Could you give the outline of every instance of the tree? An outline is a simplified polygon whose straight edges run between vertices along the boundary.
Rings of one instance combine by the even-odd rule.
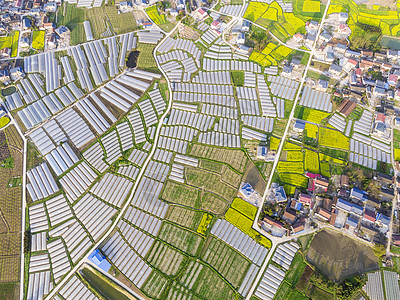
[[[380,257],[381,257],[386,253],[386,249],[385,249],[384,245],[380,244],[374,244],[373,251],[375,255],[375,256]]]

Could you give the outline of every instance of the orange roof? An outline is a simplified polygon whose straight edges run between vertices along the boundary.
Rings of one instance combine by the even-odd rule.
[[[329,220],[331,216],[331,212],[326,209],[325,209],[321,207],[320,209],[319,207],[318,214],[319,214],[324,217],[328,219]]]

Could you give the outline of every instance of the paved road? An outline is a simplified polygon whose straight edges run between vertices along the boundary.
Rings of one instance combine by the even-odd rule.
[[[303,87],[312,58],[315,51],[315,46],[322,29],[331,0],[328,0],[324,14],[317,32],[316,39],[313,45],[309,59],[302,78],[300,84],[289,119],[287,124],[276,155],[267,185],[262,199],[262,203],[260,203],[258,211],[257,216],[253,223],[253,228],[264,235],[265,235],[265,232],[259,228],[257,222],[262,211],[263,205],[266,199],[269,194],[269,190],[272,182],[273,175],[275,171],[283,148],[284,142],[291,126],[291,123],[294,117],[294,112],[300,97],[301,91]],[[256,279],[253,284],[245,300],[249,300],[254,292],[257,286],[259,281],[264,273],[269,262],[270,261],[266,259],[261,267]],[[274,248],[275,243],[281,242],[285,241],[285,238],[272,238],[268,235],[272,242]]]
[[[135,183],[129,198],[122,208],[116,219],[110,228],[96,244],[92,246],[88,253],[90,253],[100,246],[100,245],[113,231],[121,218],[130,204],[138,186],[140,181],[144,174],[145,170],[153,155],[156,149],[156,147],[159,137],[161,128],[163,124],[163,121],[169,113],[172,106],[172,90],[171,83],[159,64],[158,60],[156,58],[156,53],[159,47],[165,39],[171,35],[175,30],[180,23],[179,21],[172,31],[166,35],[162,41],[156,46],[153,52],[153,55],[157,64],[157,66],[164,76],[167,82],[169,90],[169,99],[168,106],[166,110],[160,119],[159,123],[158,123],[153,146],[150,153],[146,159],[135,182]],[[67,275],[62,281],[58,283],[56,287],[47,295],[46,299],[51,299],[58,291],[69,279],[76,271],[78,271],[82,264],[87,261],[86,257],[82,257],[76,265]]]

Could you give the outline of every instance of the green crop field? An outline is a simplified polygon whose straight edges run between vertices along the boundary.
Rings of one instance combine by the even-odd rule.
[[[168,280],[159,272],[155,270],[153,270],[153,271],[149,277],[146,281],[144,286],[142,288],[143,291],[150,297],[154,299],[160,299],[161,296],[167,286],[168,282]]]
[[[198,195],[198,191],[191,187],[181,184],[175,183],[171,181],[167,181],[164,188],[162,195],[162,199],[169,202],[175,203],[192,207],[196,206]]]
[[[217,162],[204,159],[201,159],[200,162],[200,167],[207,170],[212,171],[219,173],[222,173],[223,167],[224,169],[224,164]]]
[[[173,205],[171,205],[168,210],[167,214],[166,215],[166,219],[170,221],[193,230],[195,230],[198,228],[203,217],[207,215],[207,214],[187,208]]]
[[[183,286],[192,286],[191,290],[193,290],[196,294],[201,295],[206,299],[233,299],[234,291],[229,284],[212,269],[208,266],[203,264],[198,261],[191,261],[179,281]]]
[[[247,158],[242,150],[236,150],[220,148],[209,146],[202,145],[198,144],[194,144],[190,151],[190,155],[202,158],[206,158],[209,159],[228,164],[229,165],[242,174],[247,164]]]
[[[207,192],[202,192],[201,201],[201,209],[205,210],[215,214],[220,215],[224,213],[228,207],[231,201],[227,201],[220,197],[211,193]]]
[[[221,180],[221,175],[198,169],[190,168],[186,168],[186,179],[188,184],[205,190],[214,193],[223,198],[229,201],[235,196],[236,190],[229,185],[228,185]]]
[[[106,6],[87,9],[77,7],[74,4],[64,3],[58,11],[57,26],[66,25],[71,31],[71,44],[78,44],[86,41],[86,38],[83,26],[83,22],[87,20],[90,22],[93,37],[96,39],[103,37],[103,33],[110,31],[107,35],[117,33],[115,34],[120,34],[135,30],[137,29],[136,21],[134,18],[132,13],[119,14],[115,6]]]
[[[212,266],[229,282],[236,288],[239,286],[251,263],[248,261],[240,254],[232,248],[223,242],[215,238],[211,238],[207,248],[202,256],[203,260],[208,263]]]
[[[137,63],[138,67],[138,68],[142,69],[153,70],[157,68],[157,65],[155,60],[153,56],[153,51],[155,47],[155,45],[139,43],[136,49],[140,52]]]
[[[110,22],[112,27],[116,34],[122,34],[128,32],[133,31],[137,29],[137,24],[135,19],[132,13],[118,13],[118,12],[115,6],[105,6],[104,9],[106,15],[107,15],[108,19]]]
[[[244,84],[244,72],[242,71],[231,71],[231,75],[232,81],[235,86],[243,86]]]
[[[187,253],[190,255],[196,255],[202,246],[203,240],[201,236],[189,231],[169,223],[163,223],[163,225],[158,236],[161,239],[170,244],[178,249]]]
[[[163,273],[167,275],[176,275],[182,264],[184,264],[186,258],[183,254],[169,246],[157,240],[153,245],[148,255],[147,260],[159,270]]]
[[[32,36],[32,48],[39,50],[44,48],[45,31],[43,30],[39,30],[41,31],[33,31]]]
[[[301,253],[297,252],[294,257],[293,259],[290,267],[286,274],[285,279],[287,281],[293,286],[295,286],[296,285],[298,280],[302,274],[306,264],[303,257]]]

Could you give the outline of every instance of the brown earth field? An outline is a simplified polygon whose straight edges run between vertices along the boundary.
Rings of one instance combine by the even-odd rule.
[[[336,282],[340,282],[347,277],[364,272],[378,269],[378,261],[373,252],[372,248],[361,243],[351,238],[331,230],[325,230],[318,232],[311,243],[307,255],[307,260],[316,267],[316,268],[330,279]]]
[[[251,162],[249,162],[246,166],[246,170],[244,175],[243,177],[243,181],[248,183],[257,191],[258,191],[262,196],[264,192],[266,187],[266,182],[265,182],[256,166]]]

